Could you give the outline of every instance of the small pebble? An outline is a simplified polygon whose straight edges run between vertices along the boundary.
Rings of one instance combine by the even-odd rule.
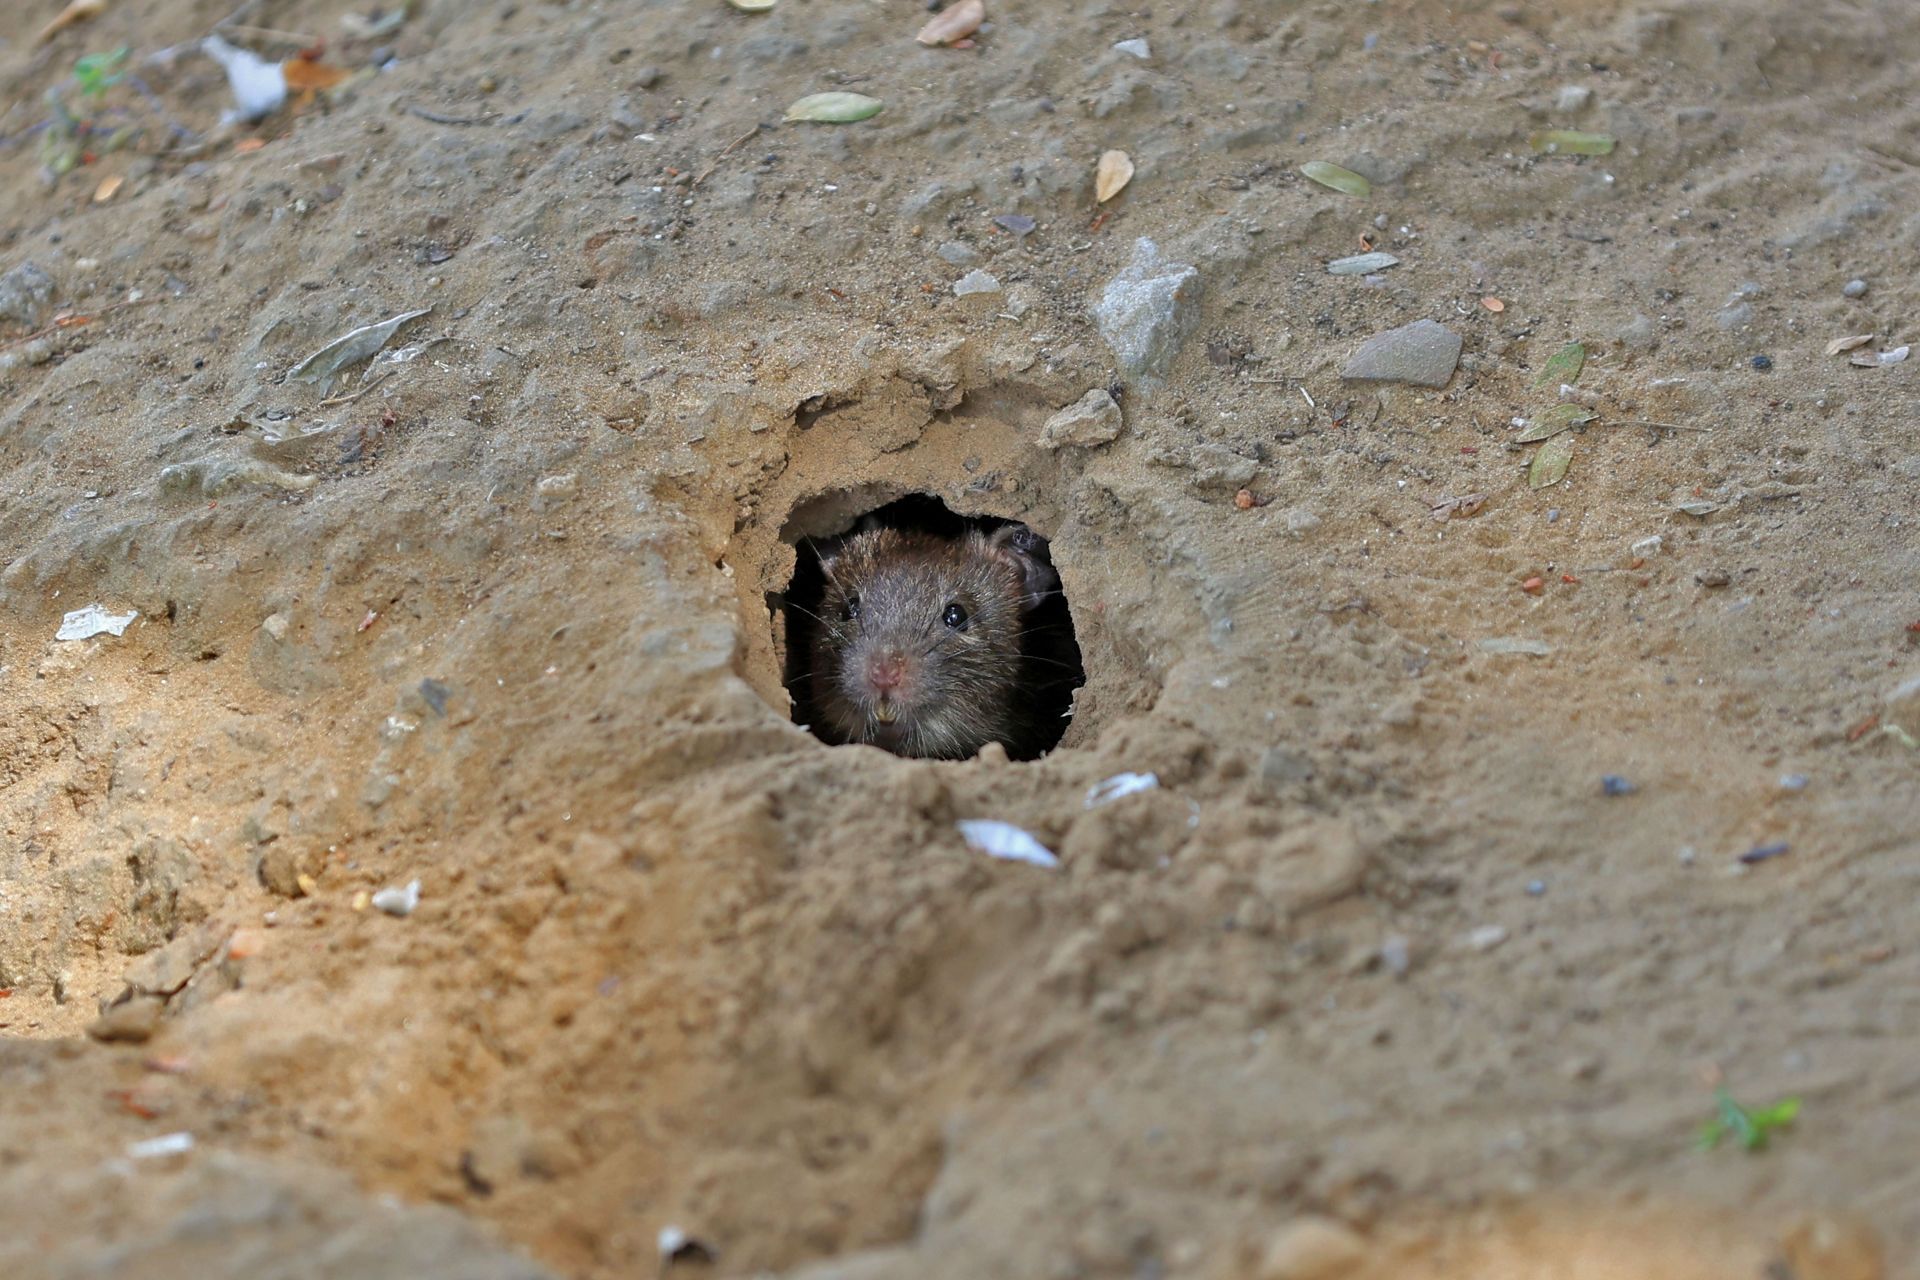
[[[1385,938],[1380,947],[1380,957],[1385,968],[1396,977],[1403,977],[1410,970],[1411,958],[1410,942],[1405,936],[1396,934]]]
[[[1623,776],[1609,774],[1603,776],[1601,780],[1603,795],[1610,797],[1626,796],[1634,793],[1638,788]]]
[[[1808,775],[1798,773],[1782,774],[1778,781],[1779,787],[1783,790],[1791,792],[1798,792],[1804,790],[1811,783]]]
[[[1495,924],[1478,927],[1469,934],[1467,940],[1469,945],[1473,950],[1482,952],[1489,951],[1501,945],[1508,937],[1508,930],[1503,926]]]
[[[1548,523],[1557,523],[1562,511],[1557,508],[1551,508],[1547,511],[1546,516]]]
[[[380,911],[398,917],[408,917],[417,907],[420,900],[421,882],[414,878],[404,889],[392,888],[383,889],[372,895],[371,904]]]
[[[1538,897],[1545,895],[1547,888],[1546,881],[1539,879],[1535,879],[1528,882],[1526,886],[1526,893],[1530,896]]]
[[[1138,38],[1118,42],[1113,45],[1114,49],[1139,59],[1146,60],[1150,58],[1150,47],[1147,40]]]
[[[1856,278],[1847,282],[1843,287],[1842,292],[1844,297],[1852,299],[1864,296],[1868,290],[1868,283],[1862,279]]]
[[[1692,845],[1684,845],[1678,851],[1678,859],[1683,866],[1691,866],[1697,861],[1697,852]]]
[[[1696,574],[1696,582],[1703,587],[1712,588],[1724,587],[1730,583],[1730,576],[1723,570],[1709,570]]]
[[[1782,841],[1758,846],[1740,855],[1738,860],[1741,864],[1752,865],[1786,854],[1789,850],[1789,843]]]
[[[1751,367],[1757,371],[1768,371],[1774,366],[1770,357],[1765,355],[1756,355],[1750,361]]]

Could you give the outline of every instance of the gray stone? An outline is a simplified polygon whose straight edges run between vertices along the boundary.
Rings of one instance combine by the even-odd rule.
[[[936,248],[936,255],[950,264],[958,266],[968,266],[978,261],[980,255],[971,247],[961,241],[945,241]]]
[[[1868,284],[1864,279],[1856,278],[1847,282],[1842,289],[1843,296],[1850,299],[1858,298],[1864,296],[1868,290]]]
[[[1092,447],[1112,441],[1121,431],[1123,420],[1120,408],[1103,387],[1089,391],[1079,400],[1056,413],[1044,425],[1038,442],[1041,448],[1052,450],[1065,446]]]
[[[1564,113],[1578,113],[1588,105],[1592,97],[1592,90],[1584,86],[1576,85],[1565,85],[1558,92],[1555,105],[1558,111]]]
[[[1627,347],[1642,351],[1653,351],[1659,344],[1658,332],[1651,318],[1642,313],[1637,313],[1615,331],[1617,340]]]
[[[1389,382],[1438,388],[1445,386],[1457,367],[1462,347],[1462,337],[1438,323],[1425,319],[1377,334],[1362,344],[1342,371],[1342,378],[1353,381]]]
[[[1754,308],[1747,302],[1736,302],[1722,308],[1716,315],[1716,321],[1721,330],[1730,331],[1746,327],[1751,324],[1754,317]]]
[[[1092,309],[1099,330],[1114,353],[1123,374],[1152,384],[1164,375],[1199,321],[1202,283],[1197,269],[1189,264],[1165,261],[1153,240],[1138,238],[1131,262],[1107,284]]]
[[[0,277],[0,319],[31,327],[37,326],[51,303],[56,291],[54,278],[35,263],[25,262]]]

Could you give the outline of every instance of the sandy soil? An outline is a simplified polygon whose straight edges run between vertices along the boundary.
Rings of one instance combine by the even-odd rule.
[[[125,0],[41,47],[31,33],[58,5],[24,1],[0,44],[0,274],[34,264],[51,284],[0,323],[0,1091],[0,1271],[9,1276],[648,1276],[670,1225],[718,1252],[690,1273],[826,1277],[1751,1276],[1901,1276],[1920,1246],[1919,776],[1920,696],[1890,696],[1920,672],[1918,361],[1856,368],[1828,340],[1911,341],[1920,239],[1920,30],[1897,0],[1165,5],[995,5],[975,49],[921,49],[905,0],[786,0],[758,15],[722,3],[424,3],[390,36],[344,39],[345,0],[263,0],[249,23],[328,37],[327,62],[385,71],[249,126],[216,130],[226,81],[191,45],[232,10],[226,0]],[[1050,535],[1089,676],[1062,747],[1039,762],[920,763],[819,743],[791,721],[770,597],[793,573],[793,542],[912,492]],[[1199,272],[1196,327],[1161,386],[1120,374],[1088,308],[1143,236]],[[83,56],[126,44],[139,79],[102,97],[146,132],[50,186],[40,177],[47,95]],[[1425,317],[1453,328],[1466,352],[1444,391],[1343,382],[1341,367],[1366,336]],[[1593,408],[1564,483],[1531,490],[1517,427],[1555,402],[1541,366],[1579,339]],[[345,329],[432,305],[395,343],[418,357],[323,389],[284,375]],[[1694,1149],[1718,1082],[1749,1105],[1799,1097],[1800,1118],[1761,1152]],[[1037,449],[1050,414],[1117,381],[1125,430],[1098,448]],[[973,816],[1017,822],[1061,854],[1057,871],[986,860],[954,828]],[[778,124],[789,101],[831,88],[884,99],[880,116],[844,126]],[[56,643],[63,613],[91,603],[140,615],[122,637]],[[1616,135],[1607,157],[1535,156],[1528,134],[1552,126]],[[1093,161],[1116,147],[1138,164],[1129,189],[1096,209]],[[1087,788],[1119,771],[1155,772],[1158,789],[1089,809]],[[1374,281],[1324,270],[1369,245],[1403,260]],[[1372,179],[1362,199],[1305,180],[1316,158]],[[418,879],[415,913],[383,915],[366,895]],[[139,1157],[132,1145],[180,1132],[191,1152]],[[1472,493],[1480,509],[1437,522],[1433,505]],[[277,59],[300,41],[233,34]],[[981,268],[1001,292],[954,295]]]

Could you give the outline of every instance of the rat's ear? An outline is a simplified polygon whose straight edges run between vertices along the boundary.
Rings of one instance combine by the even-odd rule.
[[[1059,590],[1059,579],[1049,560],[1047,540],[1022,525],[1014,524],[1001,527],[983,538],[990,552],[1014,566],[1021,578],[1023,612],[1030,612],[1038,608],[1047,598]]]

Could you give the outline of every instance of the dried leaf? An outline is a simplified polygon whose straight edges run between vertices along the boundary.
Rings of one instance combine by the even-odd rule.
[[[1530,443],[1549,439],[1577,425],[1581,425],[1594,420],[1598,414],[1579,405],[1565,404],[1554,406],[1541,415],[1537,421],[1515,438],[1515,443]]]
[[[772,10],[778,0],[729,0],[733,7],[740,10],[750,12],[763,12]]]
[[[347,79],[350,73],[346,69],[306,58],[295,57],[285,60],[280,66],[288,91],[303,92],[323,91],[336,87]]]
[[[1554,436],[1537,452],[1528,473],[1529,486],[1536,489],[1553,486],[1564,478],[1572,460],[1574,439],[1570,434]]]
[[[1135,172],[1135,166],[1126,152],[1118,150],[1108,150],[1100,156],[1096,170],[1096,203],[1104,203],[1116,195],[1127,186]]]
[[[401,326],[431,311],[431,307],[399,314],[386,320],[351,330],[300,362],[287,375],[288,379],[327,383],[339,369],[375,354],[387,344]]]
[[[1855,351],[1850,357],[1850,364],[1862,367],[1879,367],[1904,361],[1909,353],[1909,347],[1903,346],[1891,350],[1877,353],[1864,350]]]
[[[124,176],[116,175],[103,179],[96,188],[92,198],[95,203],[104,203],[109,201],[113,198],[124,183]]]
[[[1529,135],[1529,146],[1539,154],[1606,155],[1614,151],[1615,141],[1613,135],[1569,130],[1545,130]]]
[[[937,14],[925,24],[916,37],[920,44],[931,47],[949,43],[971,35],[982,25],[986,16],[983,0],[961,0],[961,2]]]
[[[1392,254],[1378,251],[1336,259],[1328,263],[1327,269],[1330,274],[1341,275],[1363,275],[1378,272],[1400,264],[1400,260]]]
[[[1344,193],[1363,198],[1371,193],[1371,185],[1365,177],[1341,167],[1324,161],[1311,161],[1301,166],[1300,172],[1316,183]]]
[[[855,93],[840,91],[832,91],[805,96],[792,104],[784,117],[784,122],[848,123],[866,120],[883,110],[883,103],[878,99]]]
[[[1433,517],[1436,521],[1444,523],[1454,516],[1470,517],[1478,513],[1483,507],[1487,499],[1486,493],[1474,493],[1446,499],[1432,505],[1430,509]]]
[[[1867,344],[1873,340],[1874,334],[1864,334],[1838,338],[1830,341],[1825,348],[1824,354],[1830,356],[1854,350]]]
[[[42,28],[37,37],[38,43],[46,43],[67,27],[91,20],[104,12],[107,7],[107,0],[72,0],[65,8]]]
[[[1583,368],[1587,350],[1583,344],[1576,342],[1567,345],[1546,361],[1533,383],[1534,387],[1575,383]]]

